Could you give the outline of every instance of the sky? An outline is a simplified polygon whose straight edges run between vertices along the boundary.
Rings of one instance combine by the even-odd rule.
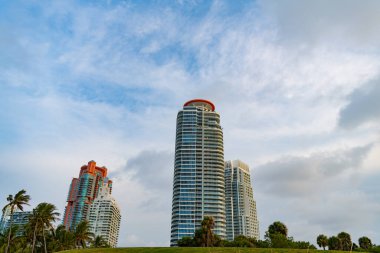
[[[0,205],[4,206],[8,195],[25,188],[32,197],[28,211],[41,202],[54,203],[62,214],[71,179],[78,176],[80,167],[93,159],[100,166],[106,166],[113,181],[113,195],[120,205],[122,216],[119,246],[169,246],[176,115],[186,101],[196,98],[211,99],[220,115],[224,134],[225,160],[240,159],[249,164],[260,226],[261,239],[272,222],[280,220],[287,225],[290,237],[315,243],[319,233],[331,236],[343,231],[350,233],[353,241],[364,235],[380,244],[380,28],[380,2],[375,0],[298,1],[292,0],[222,1],[181,0],[173,1],[80,1],[68,0],[46,1],[28,0],[12,1],[0,0],[0,194]]]

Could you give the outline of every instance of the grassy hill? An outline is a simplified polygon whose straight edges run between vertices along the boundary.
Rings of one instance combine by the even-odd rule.
[[[98,249],[91,249],[77,250],[61,251],[67,253],[308,253],[323,252],[321,251],[313,250],[289,249],[271,249],[265,248],[266,249],[253,248],[180,248],[158,247],[138,247],[134,248],[128,248]],[[327,251],[330,253],[342,253],[342,251]]]

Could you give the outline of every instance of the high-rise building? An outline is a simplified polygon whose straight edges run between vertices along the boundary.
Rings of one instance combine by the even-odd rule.
[[[118,205],[115,199],[111,196],[110,189],[106,183],[101,188],[99,193],[91,205],[89,215],[89,219],[90,231],[96,236],[102,236],[105,241],[112,247],[116,247],[117,245],[119,233],[121,218],[120,210]]]
[[[33,214],[32,211],[16,211],[12,213],[14,214],[8,214],[8,218],[5,219],[5,222],[3,226],[3,231],[9,229],[10,225],[10,221],[12,218],[12,227],[14,226],[18,226],[17,227],[16,235],[19,236],[23,235],[24,230],[25,231],[24,227],[29,221],[30,216]]]
[[[93,201],[97,196],[99,192],[100,187],[105,183],[107,184],[111,193],[112,187],[112,181],[107,178],[107,167],[97,167],[95,161],[90,161],[87,165],[83,165],[80,170],[79,177],[77,178],[73,178],[71,182],[67,199],[67,204],[65,208],[65,211],[63,223],[67,230],[75,230],[76,225],[80,222],[84,220],[88,220],[89,208]]]
[[[204,217],[209,216],[213,217],[215,222],[214,233],[218,235],[222,238],[226,238],[225,195],[223,134],[219,115],[215,110],[214,104],[209,101],[200,99],[195,99],[185,103],[183,109],[178,112],[176,126],[176,136],[173,191],[171,229],[171,246],[176,246],[179,239],[186,236],[194,236],[195,231],[199,228]]]
[[[2,215],[0,223],[0,233],[3,233],[5,231],[5,227],[7,223],[10,218],[11,211],[11,207],[10,206],[6,206],[8,207],[4,209],[3,208]]]
[[[256,209],[256,203],[253,197],[253,192],[251,184],[249,166],[241,161],[239,160],[225,162],[225,178],[226,200],[226,211],[227,233],[227,240],[232,241],[236,236],[241,235],[254,238],[259,239],[259,226]]]

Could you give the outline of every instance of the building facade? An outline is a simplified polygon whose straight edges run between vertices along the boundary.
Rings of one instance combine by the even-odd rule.
[[[29,221],[30,216],[33,214],[32,211],[16,211],[11,215],[9,212],[8,217],[9,218],[4,218],[5,222],[3,225],[3,232],[10,228],[10,222],[12,216],[12,228],[17,225],[17,229],[16,236],[22,236],[24,231],[25,231],[24,227]]]
[[[185,103],[182,110],[178,112],[176,126],[176,135],[173,192],[172,205],[171,234],[170,246],[176,246],[179,239],[186,236],[194,236],[195,231],[200,228],[201,222],[205,216],[212,216],[215,222],[214,233],[225,239],[226,235],[225,198],[223,134],[219,114],[215,111],[215,107],[210,101],[199,99],[195,99]]]
[[[88,220],[89,208],[93,201],[97,196],[102,185],[107,184],[111,193],[112,189],[112,181],[108,179],[107,174],[107,167],[97,167],[95,161],[90,161],[87,165],[83,165],[80,170],[79,177],[77,178],[73,178],[70,186],[67,199],[67,203],[64,214],[63,223],[67,230],[71,230],[74,231],[77,224],[84,220]]]
[[[3,208],[2,215],[0,223],[0,233],[4,233],[5,229],[5,227],[10,217],[11,212],[11,208],[10,206],[6,206],[8,207],[4,209]]]
[[[110,189],[106,183],[101,188],[99,193],[91,205],[89,214],[89,218],[90,232],[94,233],[95,236],[102,236],[105,241],[112,247],[117,247],[121,218],[120,209],[115,199],[111,196]]]
[[[259,224],[256,209],[256,203],[253,197],[253,190],[251,184],[250,171],[248,165],[239,160],[225,162],[225,173],[226,207],[227,238],[227,240],[232,241],[236,236],[241,235],[253,238],[259,239]]]

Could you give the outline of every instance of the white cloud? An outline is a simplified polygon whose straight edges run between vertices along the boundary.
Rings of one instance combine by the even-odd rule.
[[[316,153],[306,157],[285,157],[270,163],[262,165],[253,170],[253,181],[257,199],[259,215],[261,219],[262,231],[275,220],[281,220],[288,225],[290,235],[294,236],[298,240],[308,240],[315,244],[316,237],[322,233],[331,236],[343,231],[349,232],[355,241],[364,234],[376,239],[376,228],[378,224],[377,213],[380,209],[380,205],[376,201],[376,196],[374,192],[367,192],[368,179],[378,174],[378,169],[369,171],[367,167],[378,153],[378,143],[360,147],[354,147],[342,150],[328,151],[321,153]]]
[[[342,1],[344,0],[332,1],[325,0],[319,1],[314,1],[310,0],[301,2],[293,0],[286,0],[284,1],[259,1],[258,5],[260,6],[265,16],[272,20],[277,28],[280,38],[286,42],[290,42],[293,44],[314,46],[320,43],[330,46],[343,48],[346,47],[355,48],[358,50],[371,50],[378,46],[379,38],[379,16],[378,14],[379,2],[375,0],[367,0],[359,2],[354,0]]]
[[[279,219],[287,223],[294,238],[313,241],[318,233],[334,233],[352,229],[378,237],[372,221],[378,206],[373,200],[373,192],[377,183],[369,179],[378,177],[378,143],[367,152],[359,148],[377,140],[378,132],[375,109],[369,113],[367,100],[377,92],[361,93],[379,74],[380,58],[372,49],[378,42],[376,2],[357,3],[349,0],[342,9],[342,2],[310,1],[259,2],[231,15],[225,1],[215,1],[204,15],[186,17],[176,4],[143,9],[130,4],[92,5],[66,1],[34,6],[42,11],[38,16],[24,11],[11,23],[0,18],[0,31],[8,39],[0,41],[0,63],[6,67],[0,74],[0,107],[7,109],[0,112],[0,136],[4,141],[0,148],[3,166],[1,170],[14,184],[4,184],[0,191],[9,194],[27,186],[35,201],[53,201],[62,210],[71,177],[77,176],[80,166],[92,159],[109,168],[114,179],[114,195],[122,207],[123,219],[120,246],[168,245],[170,229],[170,209],[176,113],[187,99],[198,97],[210,99],[216,104],[224,129],[226,159],[240,158],[250,164],[254,180],[262,234],[269,223]],[[361,224],[349,220],[364,214],[368,219]],[[342,128],[344,119],[360,127]],[[348,16],[355,8],[364,11],[355,14],[353,20]],[[323,178],[331,171],[337,171],[328,181]],[[26,182],[17,178],[23,175],[33,179]],[[200,3],[195,1],[189,4],[195,9]],[[349,207],[352,212],[338,215]],[[360,125],[368,120],[372,122],[370,126]],[[359,115],[353,108],[363,109]],[[360,203],[351,209],[351,203]],[[33,28],[23,25],[29,22]]]
[[[336,186],[336,181],[340,178],[345,178],[357,173],[372,146],[371,144],[363,147],[356,147],[346,150],[330,151],[326,151],[322,153],[318,153],[305,157],[283,157],[282,159],[262,165],[256,168],[256,173],[257,187],[259,187],[261,192],[289,198],[294,197],[303,197],[307,196],[311,198],[320,195],[321,191],[326,193]]]

